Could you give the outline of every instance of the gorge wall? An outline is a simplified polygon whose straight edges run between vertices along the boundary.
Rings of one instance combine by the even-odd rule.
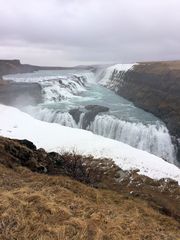
[[[21,73],[32,72],[38,70],[39,67],[37,66],[30,65],[26,64],[22,64],[21,65],[20,60],[15,59],[17,60],[0,60],[0,79],[3,75],[12,74]]]
[[[158,117],[163,120],[166,124],[172,136],[174,136],[174,141],[177,146],[177,158],[180,159],[180,99],[180,61],[168,61],[166,62],[152,62],[140,63],[136,65],[130,70],[126,72],[123,76],[123,80],[117,77],[119,75],[117,74],[112,75],[111,83],[114,81],[115,91],[120,95],[133,102],[137,106],[145,110],[150,112]]]
[[[41,92],[41,88],[39,84],[33,83],[27,84],[29,83],[18,83],[11,81],[5,81],[1,80],[1,79],[3,75],[21,73],[32,72],[38,70],[39,67],[25,64],[21,64],[19,60],[0,60],[0,102],[7,105],[18,106],[22,106],[28,104],[35,104],[40,103],[42,99]]]
[[[21,64],[20,60],[16,59],[14,60],[0,60],[0,79],[1,79],[3,75],[11,74],[24,73],[28,73],[33,72],[39,70],[56,70],[73,69],[77,67],[69,67],[47,66],[38,66],[26,64]],[[81,69],[92,69],[92,67],[88,66],[79,66],[76,68]]]
[[[46,67],[26,64],[21,64],[20,60],[16,59],[14,60],[0,60],[0,103],[2,103],[6,105],[17,106],[24,106],[30,104],[32,105],[40,103],[42,100],[41,86],[37,83],[18,83],[11,81],[3,81],[2,78],[3,75],[22,73],[29,73],[40,70],[59,70],[66,69],[63,67],[52,67],[44,66]]]
[[[146,62],[137,64],[131,69],[125,72],[119,71],[114,71],[110,77],[109,85],[111,89],[113,89],[121,96],[133,102],[137,106],[155,115],[164,121],[173,137],[173,141],[177,147],[177,157],[180,163],[180,61],[170,61],[166,62]],[[1,103],[15,106],[39,103],[42,99],[41,86],[37,83],[18,83],[10,81],[6,81],[0,80],[0,101]],[[36,66],[25,64],[21,64],[19,60],[0,60],[0,79],[1,79],[3,75],[10,74],[31,72],[39,70],[61,70],[66,68],[60,67],[48,67]],[[80,66],[77,68],[89,69],[93,70],[93,67],[88,67]]]

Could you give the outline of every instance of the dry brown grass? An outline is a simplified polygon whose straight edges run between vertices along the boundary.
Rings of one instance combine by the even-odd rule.
[[[135,67],[134,69],[139,72],[142,72],[147,74],[149,74],[147,73],[160,75],[167,74],[171,71],[175,76],[179,76],[180,68],[180,61],[154,61],[152,62],[140,62],[140,64],[136,66]]]
[[[14,170],[4,167],[6,166],[0,165],[0,240],[81,240],[127,240],[151,240],[177,240],[180,233],[178,224],[174,219],[162,215],[150,207],[147,202],[122,195],[112,191],[97,189],[89,187],[83,184],[64,176],[49,176],[32,172],[26,168],[18,167]]]

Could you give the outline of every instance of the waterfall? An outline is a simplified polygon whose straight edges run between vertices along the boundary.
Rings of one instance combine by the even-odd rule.
[[[132,64],[119,64],[113,65],[105,69],[98,78],[100,79],[99,83],[104,86],[108,87],[109,89],[116,90],[116,87],[122,84],[123,84],[123,79],[126,72],[133,69],[134,65],[138,64],[136,63]]]
[[[14,76],[13,75],[13,80],[17,82],[34,82],[38,83],[41,87],[44,100],[44,102],[49,103],[54,103],[59,102],[66,99],[69,99],[76,96],[80,93],[87,90],[86,87],[87,84],[94,79],[94,74],[90,72],[85,73],[81,74],[72,74],[65,76],[61,75],[55,76],[38,76],[38,71],[37,74],[36,72],[32,78],[31,74],[18,74]],[[12,75],[8,75],[3,77],[3,79],[8,80],[12,80]]]
[[[103,85],[116,91],[121,84],[123,84],[124,74],[128,71],[132,71],[134,64],[116,64],[105,69],[101,68],[94,73],[88,70],[81,70],[43,71],[39,71],[32,73],[9,75],[2,77],[7,80],[13,80],[17,82],[35,82],[41,85],[43,96],[43,103],[35,107],[28,106],[24,110],[39,120],[56,123],[66,126],[76,128],[84,128],[96,134],[123,142],[132,146],[146,151],[163,158],[172,163],[175,163],[175,150],[168,131],[165,125],[153,116],[137,108],[112,92],[110,91],[106,92],[100,85]],[[108,107],[109,113],[103,114],[97,111],[89,110],[83,106],[94,105],[99,105]],[[80,109],[76,116],[69,113],[69,109],[72,110]]]
[[[85,87],[87,83],[87,79],[83,76],[73,75],[70,77],[64,78],[60,78],[41,82],[41,84],[43,91],[44,100],[46,103],[59,102],[66,99],[71,98],[78,95],[81,92],[86,91],[86,89]]]
[[[175,159],[175,150],[170,137],[168,130],[165,126],[161,124],[153,125],[145,125],[141,123],[135,123],[120,120],[112,116],[104,115],[98,115],[88,128],[92,132],[102,136],[114,139],[123,142],[132,146],[139,149],[144,150],[162,158],[169,161],[169,162],[173,163]]]
[[[64,112],[56,111],[53,109],[44,108],[36,107],[29,107],[25,109],[25,111],[37,119],[48,122],[53,123],[58,123],[64,126],[72,127],[73,128],[77,127],[77,125],[73,118],[68,112]]]
[[[102,114],[95,116],[95,118],[86,129],[98,135],[117,140],[125,143],[133,147],[146,151],[162,158],[174,164],[175,158],[175,150],[170,137],[168,130],[165,125],[159,123],[151,125],[150,123],[146,125],[141,123],[131,122],[121,120],[113,116],[105,114],[101,115]],[[28,112],[36,118],[43,121],[58,123],[65,126],[76,128],[82,128],[84,119],[85,113],[81,113],[78,125],[71,115],[67,112],[62,112],[52,109],[32,107],[33,108],[28,108]]]

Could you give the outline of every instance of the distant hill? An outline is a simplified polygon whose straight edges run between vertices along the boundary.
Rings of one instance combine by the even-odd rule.
[[[20,60],[16,59],[14,60],[0,60],[0,77],[1,79],[3,75],[11,74],[22,73],[26,73],[33,72],[39,70],[57,70],[74,69],[88,69],[95,68],[92,66],[79,66],[71,67],[51,66],[38,66],[26,64],[21,64]]]

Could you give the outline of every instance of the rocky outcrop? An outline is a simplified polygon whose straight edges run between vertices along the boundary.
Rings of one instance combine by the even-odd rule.
[[[110,159],[95,159],[91,156],[83,157],[74,153],[73,154],[65,153],[61,155],[55,152],[48,153],[43,149],[37,149],[35,145],[31,142],[25,139],[23,140],[14,140],[2,137],[0,137],[0,164],[7,166],[5,167],[15,168],[18,166],[23,166],[28,167],[31,171],[50,174],[51,175],[59,175],[61,174],[70,176],[76,179],[94,186],[103,186],[102,179],[106,177],[107,179],[111,178],[118,179],[125,178],[123,177],[128,176],[128,172],[122,170]]]
[[[40,103],[42,101],[41,90],[41,86],[35,83],[16,83],[12,81],[5,81],[1,80],[1,79],[3,75],[20,73],[33,72],[39,70],[39,67],[37,66],[30,65],[26,64],[22,64],[21,65],[20,60],[0,60],[0,103],[13,106],[24,106],[29,104],[33,105],[34,104]]]
[[[105,112],[109,111],[109,108],[104,106],[96,105],[89,105],[85,106],[85,109],[89,111],[101,113],[99,112]]]
[[[25,64],[20,64],[22,63],[18,60],[0,60],[0,103],[1,103],[14,106],[23,106],[31,104],[36,104],[40,103],[42,99],[41,92],[41,86],[36,83],[17,83],[10,81],[3,81],[2,79],[3,75],[11,74],[24,73],[29,73],[40,70],[54,70],[75,69],[73,68],[58,67],[38,66],[31,65]],[[66,88],[70,89],[73,93],[74,94],[76,94],[77,90],[77,85],[84,87],[86,83],[86,79],[83,77],[74,75],[72,81],[68,83],[66,83],[60,79],[58,80],[60,87],[67,89]],[[58,90],[53,89],[55,95],[56,95],[53,100],[55,101],[59,101],[66,98],[65,97],[65,96],[59,94]]]
[[[87,110],[87,111],[84,116],[83,119],[82,128],[85,129],[89,126],[92,121],[94,121],[95,117],[100,113],[109,111],[109,108],[107,107],[96,105],[89,105],[84,108]]]
[[[94,121],[95,117],[100,113],[107,112],[109,111],[109,108],[104,106],[96,105],[88,105],[83,108],[79,109],[80,108],[72,109],[69,112],[77,124],[79,123],[81,114],[84,113],[81,124],[83,129],[87,129],[87,128],[90,124],[90,123]]]
[[[41,87],[38,83],[18,83],[11,81],[0,81],[0,103],[2,103],[6,105],[8,105],[20,107],[28,105],[34,105],[39,103],[42,102],[42,98]]]
[[[20,60],[16,59],[14,60],[0,60],[0,79],[1,79],[3,75],[11,74],[24,73],[28,73],[33,72],[39,70],[56,70],[73,69],[90,69],[90,70],[94,68],[86,66],[70,67],[62,67],[44,66],[38,66],[27,64],[21,64]]]
[[[76,123],[77,124],[78,124],[80,120],[80,116],[83,112],[78,108],[74,109],[69,110],[69,114],[72,116]]]
[[[75,154],[76,153],[71,154],[65,153],[61,155],[55,152],[48,153],[43,149],[37,149],[33,143],[27,140],[14,140],[2,137],[0,137],[0,165],[16,170],[21,166],[29,168],[32,171],[52,175],[65,175],[90,185],[97,188],[102,188],[117,191],[127,198],[139,198],[147,201],[152,206],[164,214],[168,215],[180,220],[180,188],[175,180],[168,179],[154,180],[148,177],[144,176],[138,174],[138,170],[128,172],[121,169],[110,159],[95,159],[91,156],[87,156],[87,157]]]
[[[0,79],[3,75],[12,74],[21,73],[32,72],[38,70],[39,68],[40,67],[26,64],[22,64],[21,65],[20,60],[0,60]]]
[[[155,115],[161,119],[165,122],[170,132],[173,137],[174,142],[177,146],[178,150],[177,156],[180,162],[180,145],[178,140],[180,137],[180,61],[173,61],[171,62],[154,62],[140,63],[134,66],[133,70],[128,71],[124,74],[123,79],[115,79],[116,83],[114,89],[119,95],[126,98],[131,101],[137,106]]]

